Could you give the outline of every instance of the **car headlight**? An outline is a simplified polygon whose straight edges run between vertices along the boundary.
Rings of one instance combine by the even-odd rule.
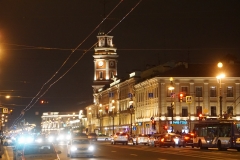
[[[18,143],[24,143],[25,142],[25,138],[24,137],[20,137],[18,140]]]
[[[88,150],[91,151],[95,150],[94,149],[94,147],[93,146],[89,146]]]
[[[174,138],[174,141],[177,145],[179,141],[179,139],[178,138]]]
[[[64,138],[64,136],[63,135],[59,135],[58,138],[58,140],[63,140]]]
[[[71,136],[69,135],[67,135],[66,139],[69,140],[71,139]]]
[[[73,146],[71,147],[71,151],[76,151],[77,149],[77,147]]]
[[[53,142],[54,139],[51,135],[48,139],[49,142]]]
[[[42,141],[41,137],[40,139],[39,137],[36,141],[36,142],[41,143]]]
[[[32,137],[28,137],[26,142],[29,143],[33,142],[33,138]]]

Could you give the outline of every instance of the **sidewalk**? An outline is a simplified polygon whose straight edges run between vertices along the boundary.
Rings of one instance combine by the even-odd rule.
[[[7,149],[8,148],[4,147],[4,154],[3,154],[1,159],[0,157],[0,160],[13,160],[9,158]]]
[[[8,160],[5,153],[2,155],[2,159],[1,157],[0,160]]]

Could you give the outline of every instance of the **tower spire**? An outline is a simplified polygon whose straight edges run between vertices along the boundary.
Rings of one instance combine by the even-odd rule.
[[[104,35],[106,31],[105,32],[106,27],[105,29],[106,25],[105,22],[106,24],[106,19],[101,25],[101,27],[100,27],[98,35]],[[102,0],[101,2],[103,5],[103,12],[102,19],[104,20],[106,17],[106,6],[107,0]]]

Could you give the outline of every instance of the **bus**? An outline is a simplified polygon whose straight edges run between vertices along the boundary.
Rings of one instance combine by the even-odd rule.
[[[206,121],[201,121],[195,124],[193,129],[194,135],[193,142],[193,146],[202,149],[214,148],[218,148],[218,150],[237,149],[237,151],[240,151],[240,121],[228,120],[204,120]]]

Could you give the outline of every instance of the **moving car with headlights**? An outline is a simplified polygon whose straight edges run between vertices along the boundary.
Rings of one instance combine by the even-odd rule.
[[[111,139],[111,137],[104,134],[99,134],[97,137],[97,141],[110,141]]]
[[[14,141],[11,137],[7,136],[8,137],[4,137],[2,140],[3,145],[8,146],[9,145],[13,145]]]
[[[19,135],[17,138],[16,143],[21,144],[26,144],[34,142],[34,137],[32,135],[28,134],[21,134],[23,135]]]
[[[24,160],[35,160],[39,159],[50,160],[60,160],[59,156],[57,155],[61,153],[61,151],[56,151],[54,147],[51,143],[34,143],[25,145],[24,146],[22,153],[18,153],[18,156],[21,156],[21,159]]]
[[[77,157],[84,156],[93,157],[95,147],[94,146],[91,141],[92,140],[90,140],[86,138],[74,138],[68,143],[67,148],[67,156],[72,158],[73,157]]]
[[[137,136],[136,141],[136,145],[142,144],[147,145],[148,144],[149,146],[149,136],[144,134],[141,134]]]
[[[71,139],[71,134],[69,133],[60,133],[57,137],[55,141],[55,143],[62,144],[67,144]]]
[[[122,143],[124,146],[124,144],[128,145],[129,135],[126,133],[118,132],[120,133],[116,133],[112,138],[111,143],[112,144]]]
[[[173,146],[171,147],[175,148],[175,146],[181,147],[181,146],[185,147],[186,145],[184,140],[181,136],[181,135],[173,133],[168,133],[164,135],[161,139],[159,145],[160,147],[165,146],[169,146],[167,147]]]

